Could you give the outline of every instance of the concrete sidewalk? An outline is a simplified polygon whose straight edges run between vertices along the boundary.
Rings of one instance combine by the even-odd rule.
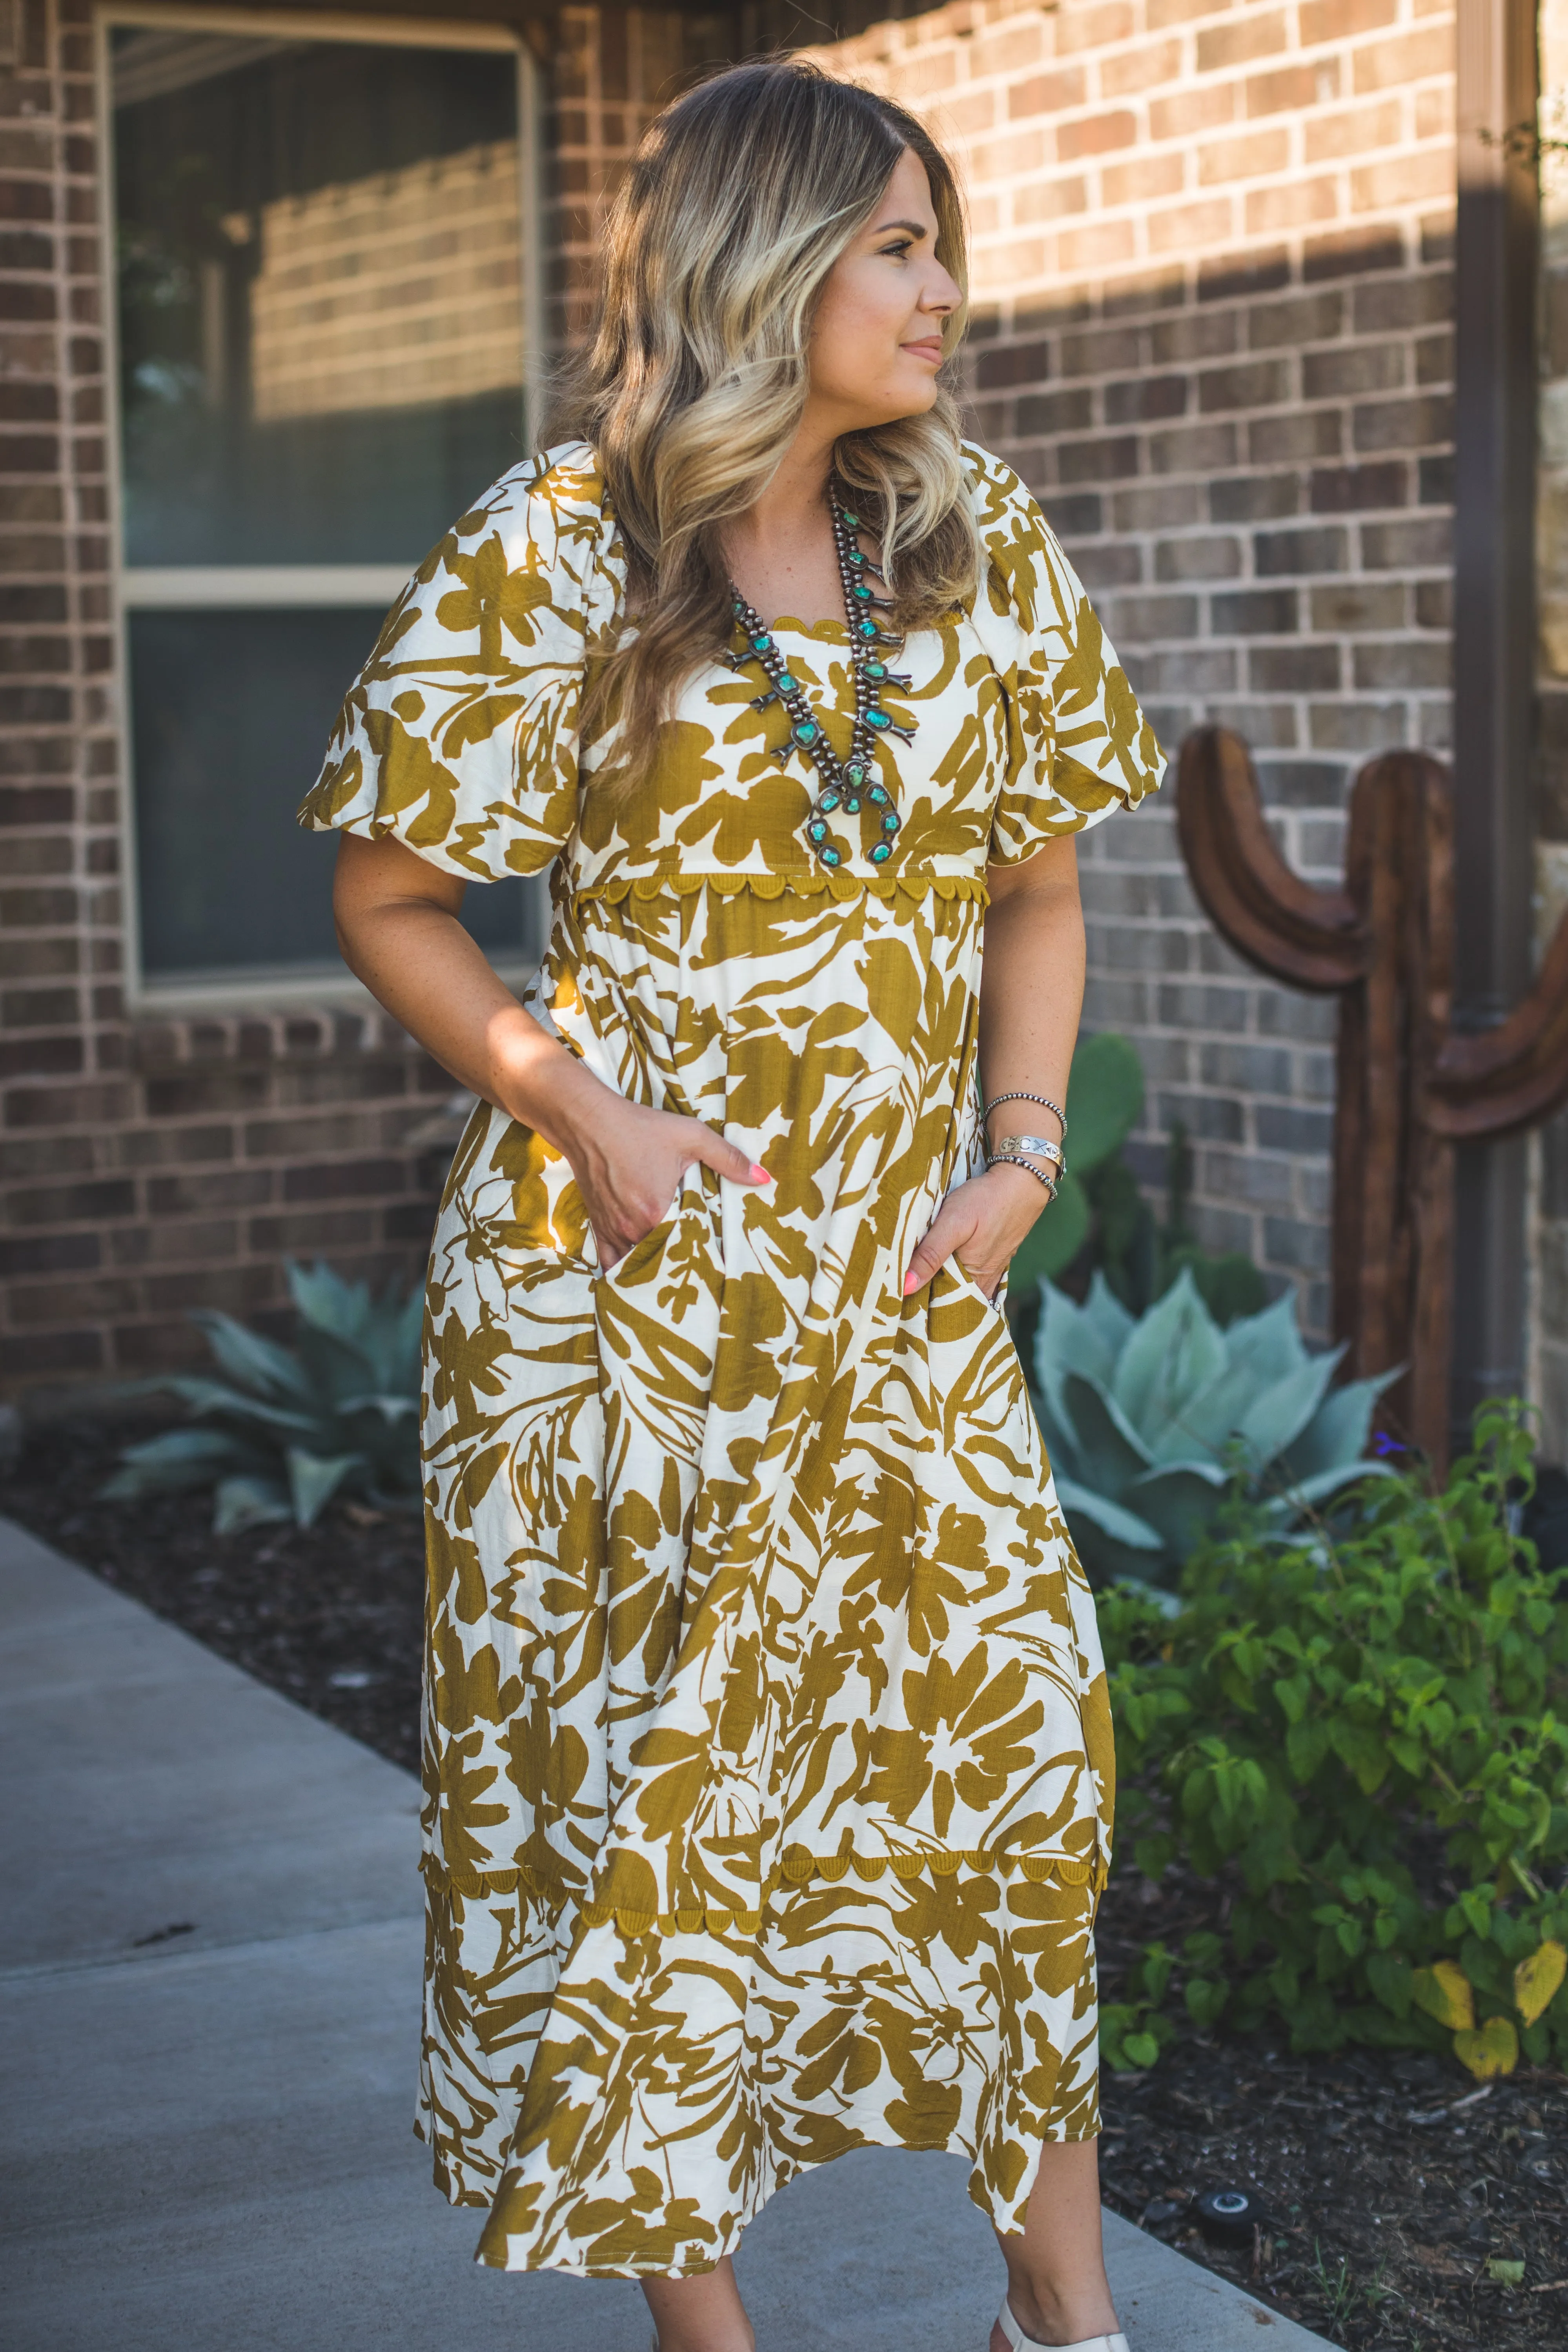
[[[447,2352],[646,2352],[649,2332],[640,2292],[631,2284],[498,2275],[471,2263],[479,2217],[447,2208],[410,2129],[421,1961],[415,1786],[406,1776],[0,1520],[0,1786],[5,1787],[0,2033],[7,2055],[5,2151],[0,2163],[0,2340],[12,2352],[390,2352],[419,2345]],[[826,2167],[784,2190],[754,2223],[736,2261],[763,2352],[983,2352],[1000,2296],[1001,2267],[990,2231],[965,2196],[963,2159],[873,2150]],[[1108,2214],[1111,2276],[1133,2352],[1304,2352],[1315,2338]]]

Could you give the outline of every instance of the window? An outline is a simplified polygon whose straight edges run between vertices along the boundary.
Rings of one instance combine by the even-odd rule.
[[[331,845],[294,827],[293,809],[314,778],[338,704],[408,574],[467,503],[524,453],[524,355],[531,352],[531,76],[526,53],[502,31],[265,16],[184,15],[129,6],[105,24],[118,297],[120,581],[124,625],[139,993],[160,1002],[297,995],[342,980],[330,919]],[[463,919],[498,963],[522,966],[537,950],[543,893],[522,880],[469,889]]]

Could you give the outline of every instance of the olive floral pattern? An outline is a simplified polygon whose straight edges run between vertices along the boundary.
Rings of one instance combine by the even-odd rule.
[[[944,1192],[979,1166],[975,1053],[985,874],[1143,796],[1163,759],[1076,578],[1017,478],[984,451],[967,453],[987,576],[973,610],[909,638],[887,706],[915,737],[875,754],[903,821],[887,867],[867,862],[878,820],[840,815],[843,870],[823,873],[804,841],[811,772],[777,753],[783,729],[756,666],[707,667],[679,696],[655,781],[628,798],[591,782],[614,743],[580,740],[579,698],[624,598],[624,552],[592,452],[576,445],[519,467],[463,517],[411,582],[349,698],[303,823],[398,838],[449,873],[479,882],[553,868],[553,931],[529,1008],[622,1095],[708,1121],[771,1170],[771,1187],[746,1191],[693,1169],[661,1223],[605,1272],[567,1164],[533,1132],[481,1104],[457,1150],[434,1241],[428,1287],[424,1447],[429,1559],[425,1764],[428,1959],[419,2125],[447,2196],[487,2211],[479,2258],[498,2267],[622,2275],[706,2271],[792,2174],[868,2143],[966,2151],[975,2201],[1004,2229],[1020,2227],[1040,2144],[1097,2130],[1093,1911],[1108,1863],[1114,1757],[1093,1605],[1068,1541],[1004,1316],[955,1265],[906,1301],[901,1271]],[[845,625],[778,621],[777,636],[841,751],[855,706]]]

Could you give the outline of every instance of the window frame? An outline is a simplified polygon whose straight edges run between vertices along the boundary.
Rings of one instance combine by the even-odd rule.
[[[126,1006],[132,1015],[229,1013],[312,1004],[370,1005],[369,994],[342,964],[246,966],[233,974],[149,975],[143,968],[128,620],[133,611],[264,610],[391,606],[426,551],[412,550],[406,564],[131,567],[125,562],[112,36],[121,26],[410,48],[489,51],[513,58],[517,82],[521,352],[520,408],[525,441],[540,410],[545,372],[540,71],[527,42],[517,29],[494,23],[293,9],[189,6],[177,0],[101,0],[93,16],[102,271],[107,486],[110,504],[110,604],[117,679],[112,722],[122,782],[121,908]],[[500,976],[513,983],[530,977],[536,964],[520,947],[517,956],[491,957]]]

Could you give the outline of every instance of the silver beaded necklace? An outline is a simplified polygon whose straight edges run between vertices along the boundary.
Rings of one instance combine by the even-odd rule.
[[[891,794],[871,767],[875,745],[889,736],[911,740],[914,728],[899,724],[880,706],[879,696],[885,686],[908,687],[911,680],[889,669],[882,654],[902,647],[902,635],[884,630],[873,614],[891,608],[889,600],[875,595],[864,576],[868,572],[880,582],[882,575],[857,544],[861,520],[842,505],[836,489],[829,489],[833,530],[845,601],[857,704],[848,753],[841,762],[764,620],[731,583],[732,608],[748,642],[746,654],[728,656],[736,669],[755,659],[766,675],[770,688],[751,705],[759,711],[779,702],[791,722],[788,735],[776,749],[781,760],[798,753],[821,779],[803,830],[818,864],[830,871],[845,864],[845,852],[832,837],[831,821],[836,814],[858,815],[864,800],[879,818],[879,835],[867,854],[873,866],[886,865],[901,822]]]

